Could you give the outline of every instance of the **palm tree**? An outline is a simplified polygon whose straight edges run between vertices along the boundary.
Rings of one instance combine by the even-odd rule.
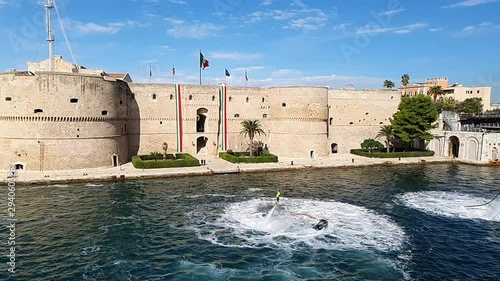
[[[390,89],[392,89],[395,85],[393,81],[389,80],[385,80],[384,83],[384,87]]]
[[[385,141],[386,145],[387,153],[390,153],[390,140],[394,135],[394,131],[392,126],[390,125],[383,125],[385,126],[381,126],[376,138],[385,137],[386,139]]]
[[[253,142],[255,135],[256,134],[261,135],[261,134],[265,135],[264,131],[261,127],[261,125],[258,120],[245,120],[241,122],[241,124],[243,128],[240,132],[240,134],[244,135],[246,138],[247,134],[250,140],[250,157],[253,156]]]
[[[428,90],[427,95],[428,95],[433,97],[433,101],[436,102],[438,96],[440,96],[444,95],[444,91],[442,90],[441,86],[433,86]]]
[[[402,78],[401,82],[404,87],[406,87],[409,83],[410,78],[408,74],[404,74],[403,76],[402,74],[401,80]]]

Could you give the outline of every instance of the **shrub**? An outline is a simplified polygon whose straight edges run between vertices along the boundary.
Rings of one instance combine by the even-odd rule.
[[[269,154],[264,156],[262,155],[260,156],[248,157],[250,153],[248,152],[235,152],[232,154],[230,154],[226,152],[222,152],[218,154],[220,158],[233,163],[274,163],[278,162],[278,157],[269,153]]]
[[[367,139],[361,144],[361,148],[365,151],[369,152],[376,151],[380,151],[384,149],[384,145],[378,141],[377,141],[373,139]]]
[[[387,153],[383,151],[377,152],[368,152],[361,149],[352,149],[349,153],[353,154],[366,157],[375,158],[396,158],[403,157],[401,158],[408,157],[427,157],[434,156],[435,152],[433,151],[415,151],[401,152]]]
[[[167,154],[167,160],[162,160],[152,161],[154,157],[151,155],[144,155],[136,156],[132,157],[132,163],[135,168],[140,169],[151,169],[162,168],[183,167],[200,166],[199,160],[189,154],[185,153],[180,154]]]

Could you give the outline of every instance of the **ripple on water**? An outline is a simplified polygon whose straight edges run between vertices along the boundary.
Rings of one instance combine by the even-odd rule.
[[[415,192],[407,193],[397,196],[398,200],[408,207],[420,210],[432,214],[449,217],[465,219],[474,219],[500,222],[500,197],[499,197],[488,205],[476,207],[467,207],[472,206],[481,205],[489,202],[492,198],[479,197],[471,195],[452,192],[434,191],[426,191],[422,192]]]
[[[305,246],[315,249],[340,250],[371,250],[385,252],[398,251],[405,240],[405,234],[403,230],[386,216],[378,214],[365,208],[338,202],[328,202],[300,199],[287,199],[286,203],[275,206],[269,198],[264,198],[230,204],[214,222],[206,222],[195,225],[195,229],[200,239],[208,240],[214,244],[231,247],[250,247],[254,248],[267,247],[285,249],[296,249]],[[312,228],[320,219],[328,219],[329,227],[318,232]]]

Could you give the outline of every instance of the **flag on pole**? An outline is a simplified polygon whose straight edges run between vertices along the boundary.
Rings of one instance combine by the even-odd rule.
[[[174,66],[172,69],[172,75],[175,75],[176,71]]]
[[[230,77],[230,73],[229,72],[226,68],[225,70],[225,76]]]
[[[152,69],[151,64],[150,62],[150,67],[149,76],[152,77]]]
[[[203,69],[207,68],[208,66],[209,68],[209,61],[205,59],[202,53],[200,51],[200,67]]]
[[[248,81],[248,75],[246,70],[245,73],[245,80]]]

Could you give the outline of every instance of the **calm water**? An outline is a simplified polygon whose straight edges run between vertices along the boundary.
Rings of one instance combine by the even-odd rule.
[[[0,228],[2,250],[0,280],[497,280],[500,275],[500,198],[485,207],[473,208],[464,207],[487,202],[498,193],[500,186],[497,167],[443,165],[375,167],[187,178],[116,183],[22,187],[17,189],[17,275],[6,274],[7,238],[5,197],[6,187],[1,188],[2,224]],[[311,228],[321,217],[330,221],[328,229],[317,231]],[[283,196],[279,205],[275,207],[273,197],[279,187]]]

